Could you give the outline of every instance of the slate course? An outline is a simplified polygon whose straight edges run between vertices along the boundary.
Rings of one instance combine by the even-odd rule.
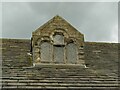
[[[2,88],[3,90],[8,89],[32,89],[30,90],[37,89],[75,89],[98,90],[114,90],[118,89],[118,49],[118,43],[103,43],[89,42],[85,42],[85,46],[84,50],[85,54],[85,61],[87,68],[83,68],[85,67],[71,65],[71,66],[62,66],[52,65],[54,66],[41,65],[34,67],[32,64],[33,61],[29,57],[28,53],[30,53],[30,48],[31,48],[30,44],[30,40],[26,39],[1,39],[2,41],[2,68],[2,78],[1,76],[2,82]]]

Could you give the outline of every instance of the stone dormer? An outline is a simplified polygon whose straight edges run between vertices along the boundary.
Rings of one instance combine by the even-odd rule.
[[[77,30],[70,24],[64,19],[58,15],[54,17],[46,23],[40,27],[32,33],[32,37],[31,41],[32,43],[32,47],[33,63],[36,64],[69,64],[73,64],[84,65],[84,35]]]

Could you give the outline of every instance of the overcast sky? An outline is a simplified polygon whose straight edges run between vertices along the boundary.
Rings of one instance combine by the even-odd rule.
[[[39,27],[45,23],[56,15],[60,15],[62,17],[75,27],[78,30],[82,33],[83,33],[85,37],[85,41],[96,41],[101,42],[105,41],[110,42],[117,42],[118,38],[118,3],[116,2],[95,2],[70,2],[56,2],[58,3],[52,2],[25,2],[12,2],[8,3],[8,2],[2,4],[2,37],[5,38],[31,38],[32,34],[32,33],[35,29]]]

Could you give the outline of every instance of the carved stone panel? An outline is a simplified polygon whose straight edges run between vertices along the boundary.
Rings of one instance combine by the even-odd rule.
[[[64,63],[64,47],[54,46],[54,61],[57,63]]]
[[[64,44],[64,36],[62,35],[58,35],[60,34],[54,36],[54,44]]]
[[[73,64],[77,63],[77,46],[73,43],[71,43],[67,45],[66,48],[66,53],[67,63],[69,63]]]
[[[52,45],[48,42],[43,42],[41,45],[41,51],[40,49],[41,53],[41,61],[43,61],[50,62],[52,59],[52,52],[51,54],[52,49]]]

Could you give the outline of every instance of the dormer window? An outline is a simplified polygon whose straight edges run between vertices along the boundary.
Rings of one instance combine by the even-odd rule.
[[[41,58],[41,62],[46,62],[44,63],[48,62],[51,62],[52,58],[52,53],[51,55],[52,48],[52,44],[51,46],[50,42],[44,41],[46,42],[42,42],[40,46]]]
[[[72,43],[67,44],[66,48],[66,52],[67,62],[68,63],[76,64],[77,62],[78,57],[77,59],[78,56],[77,55],[78,50],[77,52],[77,46],[73,43],[75,42],[70,42]]]
[[[59,17],[56,17],[46,23],[35,31],[32,36],[32,46],[33,62],[35,65],[40,64],[51,64],[49,65],[57,64],[55,65],[62,64],[60,65],[67,64],[78,64],[82,65],[84,64],[84,35],[79,32],[65,20]],[[83,54],[81,54],[82,52]]]

